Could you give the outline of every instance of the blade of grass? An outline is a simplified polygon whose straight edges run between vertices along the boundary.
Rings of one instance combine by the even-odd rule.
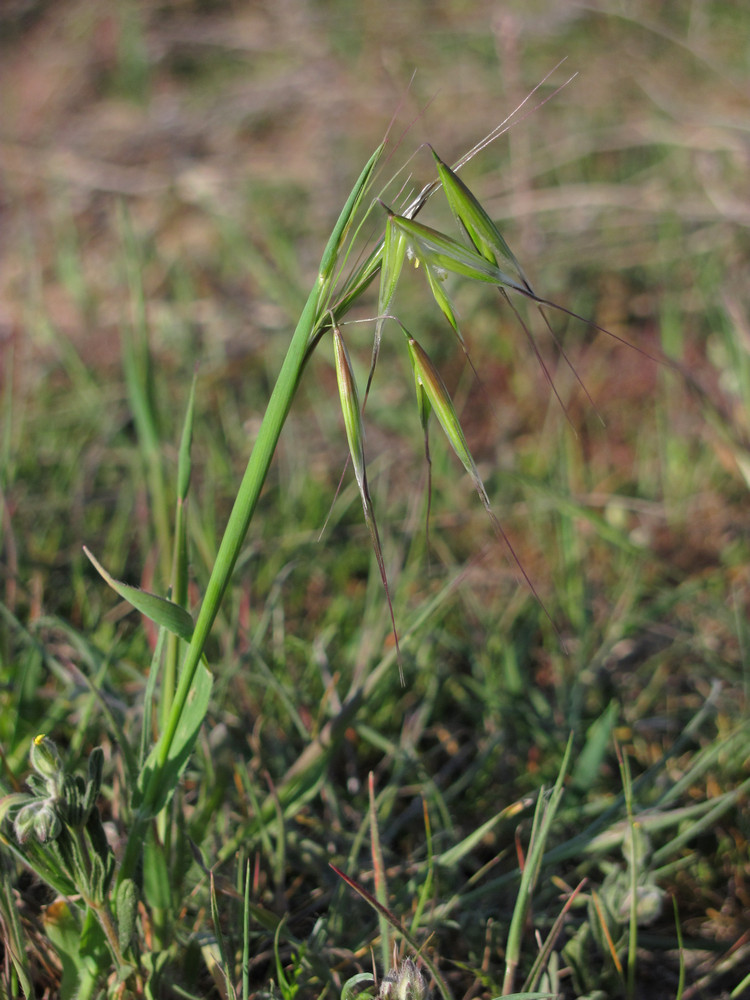
[[[532,825],[528,852],[506,942],[506,961],[503,988],[504,993],[511,991],[520,959],[522,937],[534,890],[544,858],[544,851],[556,814],[564,793],[563,785],[572,751],[573,739],[572,734],[569,739],[556,782],[547,800],[544,792],[539,796]]]
[[[170,585],[172,601],[180,607],[187,608],[188,577],[187,528],[185,512],[192,470],[191,451],[195,404],[196,375],[193,376],[182,432],[178,456],[177,482],[174,539]],[[180,649],[179,637],[170,631],[168,636],[160,692],[160,729],[164,729],[168,718],[175,689]]]
[[[532,990],[537,986],[552,953],[556,942],[564,926],[566,917],[575,900],[583,889],[586,883],[584,878],[568,896],[535,960],[523,988],[525,992]]]
[[[628,829],[627,837],[629,861],[630,897],[628,928],[627,981],[627,1000],[633,1000],[635,989],[635,975],[637,955],[638,931],[638,898],[637,894],[639,869],[636,839],[635,821],[633,809],[633,791],[631,774],[627,757],[622,751],[621,745],[617,741],[615,746],[623,788]]]
[[[184,608],[170,600],[129,585],[115,579],[108,573],[88,549],[85,545],[83,552],[105,581],[132,606],[158,625],[186,641],[189,642],[193,634],[193,620]]]
[[[385,911],[387,907],[388,895],[386,873],[384,865],[379,833],[375,795],[374,775],[371,771],[368,776],[368,788],[370,823],[370,840],[376,898]],[[389,932],[389,924],[379,910],[378,917],[381,941],[381,960],[383,968],[388,968],[392,952],[391,947],[391,936]]]
[[[420,925],[425,908],[432,894],[434,879],[434,870],[435,860],[431,825],[427,802],[423,795],[422,801],[425,833],[425,840],[427,855],[427,868],[416,903],[410,929],[412,934],[415,935]]]

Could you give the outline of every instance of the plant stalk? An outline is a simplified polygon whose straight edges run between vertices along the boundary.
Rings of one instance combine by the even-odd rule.
[[[322,257],[318,275],[299,320],[273,390],[221,542],[182,668],[166,723],[157,744],[155,765],[148,778],[142,802],[135,816],[118,877],[118,883],[132,876],[142,844],[143,833],[159,797],[162,777],[204,650],[262,490],[282,429],[287,417],[318,327],[328,308],[328,298],[335,280],[339,254],[383,148],[382,144],[372,155],[353,188],[330,236]]]

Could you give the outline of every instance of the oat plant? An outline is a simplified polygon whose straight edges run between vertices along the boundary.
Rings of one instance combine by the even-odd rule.
[[[185,850],[184,837],[172,811],[175,792],[193,750],[208,708],[213,683],[205,648],[256,508],[279,439],[306,365],[315,349],[329,350],[333,359],[350,459],[392,619],[396,660],[403,684],[407,678],[367,474],[363,415],[385,331],[396,330],[413,375],[417,407],[429,462],[428,434],[432,416],[446,436],[523,579],[537,593],[495,515],[450,395],[416,331],[406,329],[395,313],[395,294],[407,264],[419,270],[458,347],[468,355],[451,294],[454,278],[497,287],[502,305],[516,295],[535,303],[549,326],[544,308],[559,308],[534,292],[522,268],[484,207],[458,176],[460,168],[510,126],[506,120],[451,168],[431,149],[437,177],[398,209],[387,201],[388,185],[378,188],[385,143],[375,150],[355,183],[325,247],[316,278],[298,322],[273,389],[196,616],[187,607],[187,531],[184,512],[190,484],[193,393],[184,420],[174,504],[168,593],[149,593],[120,582],[87,550],[93,565],[118,594],[159,627],[145,695],[140,744],[133,747],[110,716],[124,758],[128,799],[119,809],[124,819],[124,843],[117,861],[104,835],[95,802],[101,781],[102,757],[96,749],[89,758],[87,779],[69,772],[50,739],[40,733],[32,744],[30,793],[14,792],[1,800],[5,846],[66,900],[48,933],[65,967],[67,996],[92,997],[106,980],[111,990],[141,989],[162,969],[172,947],[177,904],[170,880],[177,852]],[[359,391],[346,343],[348,317],[374,282],[379,281],[371,366],[363,393]],[[151,440],[150,403],[137,353],[129,354],[128,385],[138,433]],[[457,225],[455,232],[436,231],[418,218],[432,196],[443,190]],[[540,854],[530,859],[510,939],[516,943]],[[389,996],[417,996],[408,966],[405,975],[390,982]],[[19,989],[28,995],[29,973],[22,954],[11,954]],[[136,931],[136,912],[148,903],[148,944]],[[165,536],[165,491],[159,478],[159,537]],[[517,949],[509,953],[506,985],[512,989]],[[364,236],[377,232],[370,252],[358,253]],[[140,301],[137,268],[129,272],[136,302]],[[362,690],[353,692],[341,716],[357,706]],[[311,745],[309,759],[300,760],[299,772],[315,763],[316,748]]]

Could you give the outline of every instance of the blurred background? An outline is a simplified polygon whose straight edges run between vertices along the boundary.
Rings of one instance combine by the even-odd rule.
[[[256,421],[314,274],[321,246],[363,161],[388,131],[392,143],[386,170],[398,178],[391,191],[415,189],[433,177],[427,141],[450,163],[528,98],[517,125],[464,168],[463,176],[496,219],[538,293],[604,326],[646,353],[664,352],[679,374],[559,313],[552,324],[591,400],[582,392],[537,315],[529,322],[570,414],[571,429],[514,317],[488,291],[460,287],[456,300],[483,388],[473,383],[435,315],[412,305],[407,289],[399,306],[416,322],[452,390],[458,389],[471,445],[489,473],[497,470],[532,479],[492,482],[496,497],[519,522],[519,543],[540,587],[576,627],[581,595],[545,564],[546,529],[526,530],[532,489],[535,510],[554,509],[561,486],[680,579],[730,561],[726,571],[745,599],[750,321],[748,302],[748,16],[742,3],[6,2],[0,11],[0,340],[7,419],[3,436],[6,488],[12,482],[16,525],[55,564],[80,566],[80,539],[109,524],[114,540],[128,536],[134,498],[101,459],[128,427],[121,339],[140,314],[147,320],[166,439],[176,434],[188,380],[197,364],[199,412],[220,417],[223,455],[211,448],[201,475],[218,527]],[[418,432],[403,440],[403,408],[411,409],[409,381],[399,360],[371,406],[373,459],[380,456],[394,481],[407,477],[404,502],[423,485]],[[313,364],[293,420],[299,417],[308,440],[302,453],[287,441],[286,467],[307,466],[325,487],[335,484],[343,453],[326,395],[332,385],[328,360]],[[609,556],[590,549],[601,532],[589,528],[564,559],[595,578],[611,570]],[[467,492],[461,516],[480,532],[457,547],[456,559],[478,550],[488,526]],[[371,329],[354,327],[352,350],[368,359]],[[432,199],[424,221],[448,221],[438,199]],[[313,505],[312,521],[324,521],[326,500]],[[436,517],[459,517],[448,501]],[[54,589],[42,603],[69,602]],[[423,287],[412,282],[415,303],[424,303]]]
[[[435,746],[452,759],[449,736],[462,744],[484,728],[503,734],[502,763],[476,801],[476,822],[502,780],[512,796],[553,777],[568,732],[606,718],[612,701],[636,767],[647,768],[710,697],[725,731],[745,712],[748,679],[750,555],[750,16],[746,3],[693,0],[318,2],[6,0],[0,6],[0,362],[4,604],[20,622],[65,621],[102,646],[123,642],[122,663],[142,661],[133,621],[80,555],[85,540],[118,577],[156,590],[167,579],[127,377],[132,345],[145,365],[158,423],[159,456],[172,475],[190,379],[198,374],[191,539],[197,601],[263,409],[331,227],[363,163],[387,133],[391,142],[383,176],[394,199],[434,178],[427,142],[452,163],[522,104],[518,124],[464,167],[461,176],[491,212],[539,294],[611,331],[611,338],[565,313],[548,312],[557,345],[534,309],[521,307],[567,411],[556,400],[519,322],[490,290],[458,285],[455,293],[477,381],[416,276],[399,292],[398,309],[441,367],[501,521],[565,640],[567,654],[515,572],[448,449],[435,436],[429,559],[424,552],[425,476],[421,435],[401,342],[387,338],[368,410],[368,459],[399,621],[409,625],[450,580],[454,595],[420,640],[407,701],[435,697]],[[347,454],[326,342],[307,370],[217,640],[214,661],[229,690],[248,631],[285,665],[303,719],[319,710],[321,689],[309,652],[324,647],[337,671],[361,671],[387,647],[390,626],[354,487],[346,481],[320,542]],[[747,935],[747,819],[738,811],[704,848],[711,861],[699,879],[675,876],[689,933],[726,944]],[[691,793],[699,799],[735,786],[747,764],[737,759]],[[367,372],[373,325],[346,329],[358,374]],[[260,692],[242,688],[243,719],[270,711]],[[76,660],[53,625],[36,633],[66,662]],[[436,195],[421,220],[449,227],[449,215]],[[285,754],[283,722],[269,723],[271,753]],[[470,704],[486,689],[497,693],[480,722]],[[354,795],[364,769],[344,770]],[[128,665],[119,690],[140,682]],[[60,675],[44,696],[50,715]],[[372,728],[392,721],[373,707]],[[376,311],[376,292],[359,315]]]

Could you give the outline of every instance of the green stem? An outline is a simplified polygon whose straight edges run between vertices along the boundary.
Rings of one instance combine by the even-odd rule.
[[[260,495],[281,432],[293,400],[306,359],[308,346],[313,337],[320,316],[327,307],[326,298],[334,278],[339,252],[383,148],[381,145],[370,158],[350,194],[324,250],[318,275],[299,320],[270,399],[219,549],[187,653],[167,724],[160,738],[156,767],[152,773],[145,797],[146,808],[152,805],[157,796],[160,773],[165,764],[210,632]]]
[[[336,270],[340,251],[382,151],[381,145],[371,157],[354,186],[331,234],[323,254],[318,276],[301,315],[272,393],[214,564],[167,719],[155,750],[156,760],[147,780],[142,802],[135,816],[118,877],[118,883],[133,876],[147,824],[154,813],[170,752],[211,630],[262,490],[278,440],[290,408],[318,326],[328,307],[328,298],[336,278]]]
[[[118,877],[118,882],[133,875],[144,832],[159,794],[163,771],[206,644],[260,495],[280,433],[289,411],[300,378],[309,339],[314,329],[321,284],[320,278],[312,290],[295,331],[269,402],[216,558],[196,623],[191,643],[188,647],[165,727],[159,740],[157,762],[149,777],[142,806],[134,820]]]
[[[286,419],[299,382],[308,342],[314,329],[321,283],[319,279],[314,286],[299,321],[271,396],[219,549],[200,610],[191,642],[188,648],[168,720],[160,741],[160,750],[153,776],[157,777],[165,764],[198,666],[262,490],[280,434]],[[147,791],[145,805],[149,806],[156,797],[157,790],[152,779]]]

